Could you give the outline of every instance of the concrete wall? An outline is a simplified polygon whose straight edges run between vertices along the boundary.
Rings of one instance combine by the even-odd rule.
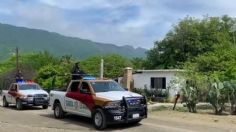
[[[138,71],[138,73],[133,74],[133,84],[134,88],[142,88],[142,89],[146,88],[150,90],[151,88],[151,78],[154,77],[162,77],[166,78],[166,90],[168,90],[169,94],[170,99],[171,98],[175,97],[177,91],[180,91],[180,87],[179,84],[171,85],[171,81],[177,78],[176,74],[183,71],[179,70],[171,69],[169,70],[142,70]],[[124,77],[119,77],[118,80],[119,83],[124,86],[124,80],[127,80],[122,78]]]
[[[176,77],[177,71],[157,71],[153,70],[155,71],[141,72],[143,73],[133,74],[134,83],[134,87],[137,88],[144,88],[146,87],[147,89],[151,89],[151,78],[154,77],[162,77],[166,78],[166,90],[169,90],[169,97],[174,97],[176,93],[179,89],[179,88],[178,84],[174,85],[175,86],[170,87],[171,83],[170,85],[171,80],[175,79]]]

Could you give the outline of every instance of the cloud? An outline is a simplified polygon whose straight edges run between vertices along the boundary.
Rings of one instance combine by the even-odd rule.
[[[1,8],[0,10],[0,14],[3,15],[11,15],[11,11],[9,9],[5,8]]]
[[[221,0],[208,1],[202,0],[181,0],[177,1],[173,0],[127,0],[91,0],[87,1],[81,0],[3,0],[0,4],[0,22],[8,23],[19,26],[24,26],[34,28],[43,29],[60,33],[65,35],[78,37],[95,41],[109,43],[113,43],[119,45],[132,45],[135,47],[140,47],[149,48],[153,47],[154,41],[161,40],[172,27],[173,24],[177,24],[179,20],[187,16],[192,16],[200,19],[203,15],[216,16],[227,14],[233,17],[236,17],[236,5],[234,4],[234,0],[225,1]]]

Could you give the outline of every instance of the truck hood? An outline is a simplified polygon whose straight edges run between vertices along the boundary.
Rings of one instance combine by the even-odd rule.
[[[42,94],[47,94],[48,96],[48,93],[46,91],[42,90],[20,90],[19,92],[24,95],[29,95]]]
[[[142,95],[135,93],[127,91],[111,91],[107,92],[102,92],[96,93],[96,96],[101,98],[105,98],[112,101],[118,100],[122,100],[123,97],[142,97]]]

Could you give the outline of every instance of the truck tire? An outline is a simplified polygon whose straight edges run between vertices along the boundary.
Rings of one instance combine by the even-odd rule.
[[[16,102],[16,109],[18,110],[22,110],[23,108],[23,107],[22,103],[20,99],[17,99]]]
[[[96,129],[101,130],[106,128],[107,124],[105,115],[102,109],[98,108],[99,109],[96,109],[93,115],[93,123]]]
[[[9,105],[9,104],[6,99],[7,98],[3,97],[3,107],[8,107]]]
[[[44,109],[48,109],[48,105],[43,105],[42,108]]]
[[[65,114],[65,113],[62,108],[60,103],[55,103],[54,106],[54,117],[58,119],[60,119],[64,118]]]

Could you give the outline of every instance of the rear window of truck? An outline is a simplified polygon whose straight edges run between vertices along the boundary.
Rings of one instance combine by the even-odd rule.
[[[95,93],[102,92],[117,91],[125,91],[125,89],[123,88],[117,83],[113,81],[109,82],[91,82],[91,84],[95,92]]]

